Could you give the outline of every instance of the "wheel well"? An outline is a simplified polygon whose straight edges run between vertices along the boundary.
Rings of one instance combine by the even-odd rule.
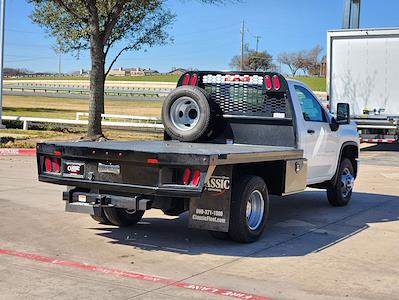
[[[359,157],[359,150],[357,146],[353,145],[346,145],[342,150],[341,158],[340,162],[341,161],[345,158],[347,158],[351,160],[353,168],[354,168],[354,175],[356,178],[357,174],[357,163],[356,161]]]
[[[234,166],[233,173],[234,181],[241,177],[245,175],[255,175],[261,177],[265,182],[267,186],[269,194],[276,195],[282,195],[284,187],[284,176],[285,166],[284,161],[269,161],[271,162],[266,162],[245,164],[241,164]]]

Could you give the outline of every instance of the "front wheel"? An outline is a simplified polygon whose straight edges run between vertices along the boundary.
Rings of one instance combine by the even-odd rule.
[[[127,209],[111,207],[106,207],[108,208],[104,208],[104,211],[105,215],[111,224],[118,226],[129,226],[137,224],[140,221],[144,214],[144,211],[129,210]]]
[[[353,189],[355,177],[354,176],[354,171],[352,161],[346,158],[341,161],[338,172],[338,177],[335,182],[331,184],[327,189],[327,195],[329,203],[333,206],[346,206],[349,202],[351,200]]]
[[[229,235],[231,239],[238,242],[247,243],[253,242],[259,239],[265,228],[269,213],[269,198],[266,184],[263,179],[257,176],[248,175],[239,179],[233,188],[232,195],[230,222]]]

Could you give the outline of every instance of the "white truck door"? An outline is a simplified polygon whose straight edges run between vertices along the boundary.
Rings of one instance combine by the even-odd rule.
[[[295,93],[299,102],[303,118],[304,130],[303,134],[304,155],[308,162],[308,183],[317,183],[331,178],[335,171],[335,167],[337,158],[337,146],[338,142],[336,133],[331,131],[326,111],[324,110],[319,102],[309,90],[303,86],[294,84]]]

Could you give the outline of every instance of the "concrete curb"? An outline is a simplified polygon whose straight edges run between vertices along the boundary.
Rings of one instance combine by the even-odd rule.
[[[27,149],[9,148],[0,148],[0,156],[35,156],[36,154],[36,149]]]

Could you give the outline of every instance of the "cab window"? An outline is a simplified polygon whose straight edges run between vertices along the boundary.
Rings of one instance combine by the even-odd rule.
[[[326,122],[326,117],[322,107],[312,94],[305,88],[301,86],[294,86],[302,111],[305,121],[318,122]]]

